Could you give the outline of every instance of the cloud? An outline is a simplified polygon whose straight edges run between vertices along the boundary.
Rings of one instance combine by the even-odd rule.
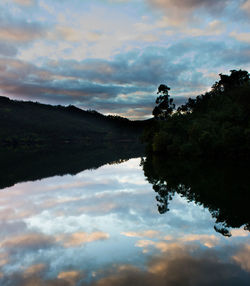
[[[208,9],[219,9],[227,4],[228,0],[208,0],[210,1],[204,0],[185,0],[187,1],[179,0],[148,0],[151,4],[157,7],[162,8],[167,10],[170,9],[175,8],[182,9],[191,10],[202,7],[206,7]]]
[[[78,211],[81,212],[87,213],[92,214],[90,213],[97,214],[106,214],[116,210],[118,207],[116,203],[110,201],[108,202],[102,202],[98,203],[96,202],[93,204],[88,204],[84,206],[79,208]]]
[[[239,41],[243,42],[250,43],[250,33],[239,33],[235,31],[234,31],[230,33],[230,36],[234,38]]]
[[[157,233],[151,233],[151,231],[149,231],[149,235],[147,237],[147,233],[135,233],[131,232],[125,233],[121,233],[129,237],[143,237],[156,238],[159,240],[140,240],[136,242],[135,246],[142,248],[143,248],[143,252],[146,253],[149,251],[149,248],[154,247],[162,252],[164,252],[168,251],[173,248],[176,248],[176,246],[181,247],[181,248],[186,247],[185,244],[189,244],[192,242],[198,242],[202,244],[208,248],[212,248],[219,244],[220,241],[219,238],[214,235],[198,234],[193,234],[185,235],[182,237],[177,237],[173,238],[172,236],[166,236],[162,237]]]
[[[15,2],[17,4],[24,6],[29,6],[34,5],[35,1],[36,0],[13,0],[13,2]]]
[[[25,269],[24,274],[23,272],[24,277],[27,277],[39,274],[45,270],[46,269],[46,265],[42,263],[38,264],[36,264],[32,265]]]
[[[92,284],[96,286],[117,285],[121,286],[130,285],[136,286],[139,285],[156,285],[160,286],[167,285],[233,285],[248,285],[249,275],[240,269],[240,267],[235,264],[221,260],[214,252],[210,251],[204,252],[197,248],[194,253],[193,248],[187,247],[178,247],[178,245],[173,245],[173,247],[167,252],[159,256],[150,257],[144,270],[143,270],[131,265],[118,265],[111,269],[104,269],[101,278]]]
[[[35,233],[28,233],[30,234],[25,234],[10,238],[4,240],[0,243],[1,247],[6,248],[13,250],[17,249],[17,250],[21,249],[25,249],[27,248],[30,250],[34,249],[34,250],[51,247],[54,243],[55,241],[53,237],[47,235]]]
[[[225,31],[225,24],[222,22],[218,20],[214,20],[209,23],[208,24],[204,29],[196,28],[188,28],[181,31],[192,36],[212,36],[216,35],[217,36],[221,34]]]
[[[160,30],[165,33],[165,37],[175,41],[179,38],[184,37],[195,37],[199,36],[212,38],[214,40],[219,37],[227,41],[229,38],[228,31],[236,28],[242,29],[242,24],[243,22],[247,23],[245,15],[242,12],[242,4],[245,0],[234,1],[232,0],[218,0],[220,1],[212,0],[209,1],[205,0],[189,0],[185,1],[179,0],[148,0],[145,1],[159,13],[157,13],[159,20],[154,23],[155,30]],[[164,34],[160,37],[163,38]]]
[[[134,285],[132,286],[143,285],[147,286],[156,285],[160,286],[171,285],[192,285],[196,286],[201,285],[231,285],[235,286],[240,285],[248,285],[250,276],[248,264],[249,258],[248,247],[235,248],[236,253],[232,261],[230,258],[230,248],[218,249],[216,251],[209,249],[205,250],[199,246],[187,245],[180,243],[174,243],[162,254],[147,255],[144,267],[139,267],[133,264],[117,263],[110,265],[102,265],[92,273],[93,280],[83,280],[84,276],[83,272],[73,268],[70,270],[62,270],[57,273],[55,278],[51,277],[49,281],[46,275],[42,275],[47,265],[41,264],[32,265],[21,272],[11,274],[7,273],[2,275],[1,280],[2,285],[11,285],[15,286],[34,285],[43,286],[41,285],[56,286],[60,285],[69,286],[77,285],[100,286],[117,286]],[[229,256],[224,254],[229,252]]]
[[[188,0],[184,1],[180,0],[147,0],[148,4],[157,9],[163,12],[167,17],[168,25],[178,27],[195,23],[199,23],[203,22],[200,16],[205,17],[204,13],[207,13],[213,16],[218,13],[221,13],[229,5],[231,1],[225,0],[209,0],[211,1],[203,0]]]
[[[16,55],[18,50],[15,46],[4,42],[5,41],[0,41],[0,55],[3,56],[7,56],[12,57]]]
[[[2,267],[9,262],[9,257],[7,253],[3,252],[1,253],[0,254],[0,267]]]
[[[232,236],[235,237],[247,237],[249,234],[249,232],[243,228],[238,228],[240,229],[232,229],[231,232]]]
[[[41,38],[45,36],[46,34],[46,28],[41,25],[37,23],[24,21],[25,20],[16,20],[9,16],[8,18],[4,18],[0,16],[0,41],[6,42],[8,44],[25,44]]]
[[[226,26],[224,22],[216,19],[205,24],[201,25],[187,26],[189,25],[181,26],[183,25],[179,22],[175,22],[180,20],[178,19],[180,18],[174,19],[172,19],[168,17],[164,16],[155,24],[160,28],[167,28],[172,25],[175,29],[166,31],[167,35],[169,32],[171,36],[172,33],[178,33],[181,35],[183,34],[187,36],[197,37],[201,37],[218,36],[225,32],[226,30]]]
[[[222,42],[209,42],[201,40],[189,40],[185,39],[167,47],[149,47],[142,50],[137,49],[123,54],[118,54],[109,60],[99,59],[89,59],[80,61],[70,60],[49,61],[39,66],[24,61],[11,59],[0,59],[0,91],[2,95],[18,99],[23,99],[55,104],[73,104],[84,109],[94,109],[106,113],[118,114],[136,119],[150,116],[154,106],[155,92],[159,84],[166,83],[172,88],[170,95],[174,96],[176,105],[181,104],[190,96],[195,96],[208,90],[217,78],[211,78],[211,71],[218,70],[218,73],[234,68],[243,68],[250,63],[249,49],[243,45],[228,46]],[[219,23],[214,22],[215,27]]]
[[[117,55],[111,60],[93,59],[85,60],[81,62],[69,60],[67,61],[60,61],[51,66],[51,70],[58,70],[58,73],[63,72],[65,76],[78,77],[84,78],[96,83],[103,84],[107,83],[114,84],[138,85],[142,87],[145,86],[149,86],[160,80],[167,77],[172,79],[179,74],[184,67],[180,63],[170,67],[167,62],[169,58],[167,50],[163,50],[150,48],[144,51],[137,50],[128,53]],[[169,72],[169,68],[171,68],[171,75]]]
[[[243,269],[249,272],[250,272],[250,245],[245,244],[233,257],[232,257],[234,261],[240,265]]]
[[[241,6],[241,9],[247,13],[250,14],[250,0],[246,0],[246,2],[245,0]]]
[[[57,277],[59,279],[61,279],[68,282],[70,286],[72,286],[76,285],[77,281],[81,278],[82,278],[81,272],[77,271],[63,271],[65,272],[60,272]]]
[[[153,241],[149,240],[140,240],[136,242],[135,246],[142,248],[147,248],[149,246],[155,245],[157,244]]]
[[[13,273],[15,274],[4,275],[2,276],[1,285],[22,286],[45,286],[43,285],[50,286],[70,286],[75,285],[70,282],[74,280],[70,279],[72,280],[66,280],[57,278],[51,279],[47,279],[38,273],[34,273],[33,275],[27,276],[23,273]]]
[[[184,242],[198,241],[204,245],[205,246],[209,248],[211,248],[217,245],[219,242],[220,241],[219,238],[214,235],[196,234],[189,234],[191,235],[186,235],[182,238],[180,240]]]
[[[1,285],[24,286],[45,286],[43,285],[50,286],[75,286],[78,281],[83,278],[83,274],[79,271],[75,270],[69,271],[63,271],[59,273],[57,277],[49,279],[42,275],[47,265],[39,264],[37,265],[33,265],[28,268],[28,273],[27,271],[9,274],[0,273]],[[89,284],[81,283],[81,285],[91,285]]]
[[[0,213],[0,218],[1,220],[0,225],[1,231],[0,238],[2,241],[5,237],[12,236],[13,236],[22,232],[26,229],[26,223],[19,220],[23,218],[17,215],[21,213],[17,211],[16,213],[11,209],[5,208],[7,209],[3,209],[7,212],[5,213],[10,212],[11,215],[9,216],[2,216],[2,213]],[[13,221],[13,220],[17,220],[18,221]]]
[[[177,242],[156,241],[149,240],[140,240],[136,242],[135,246],[138,247],[143,248],[143,253],[145,253],[149,252],[149,248],[152,247],[154,247],[163,253],[170,251],[173,249],[181,249],[185,248],[185,245],[183,243]]]
[[[135,54],[120,56],[111,61],[105,60],[88,60],[80,62],[74,61],[61,61],[57,63],[53,63],[42,68],[22,61],[0,59],[0,88],[3,95],[19,97],[27,99],[40,100],[43,102],[64,102],[68,104],[78,102],[78,106],[85,105],[85,108],[90,108],[100,110],[105,110],[105,104],[110,111],[116,112],[115,107],[117,104],[117,110],[121,111],[129,107],[134,109],[139,108],[138,112],[149,108],[152,109],[154,100],[151,94],[155,90],[157,85],[167,77],[172,80],[182,72],[182,65],[171,65],[171,73],[167,72],[168,65],[164,66],[164,55],[156,55],[136,52]]]
[[[66,41],[75,42],[79,41],[80,35],[79,36],[79,31],[76,30],[71,27],[66,27],[67,26],[63,27],[57,27],[55,32],[58,36],[60,38]]]
[[[54,41],[65,41],[74,43],[75,42],[82,43],[80,42],[87,41],[88,43],[92,43],[97,41],[101,39],[102,35],[102,33],[95,30],[88,30],[86,31],[81,28],[77,28],[69,26],[64,25],[58,25],[50,32],[48,32],[48,39]]]
[[[159,231],[153,230],[144,230],[146,231],[132,232],[124,232],[120,233],[128,237],[148,237],[150,238],[159,237],[160,233]]]
[[[231,37],[226,33],[231,27],[228,21],[235,11],[242,13],[248,9],[249,1],[215,0],[145,0],[144,2],[156,8],[157,12],[152,14],[152,9],[146,10],[141,1],[110,1],[114,2],[127,2],[120,5],[112,3],[101,5],[102,0],[90,5],[88,1],[80,1],[77,7],[70,6],[67,1],[56,1],[8,0],[1,6],[0,21],[0,55],[7,57],[10,62],[1,66],[4,71],[0,75],[0,89],[2,95],[54,104],[74,104],[82,108],[96,109],[101,112],[124,115],[134,119],[150,117],[154,104],[154,94],[159,84],[166,83],[172,87],[172,92],[182,104],[186,97],[193,96],[207,90],[213,84],[212,79],[206,79],[207,74],[223,72],[235,68],[244,68],[249,63],[248,34],[241,31],[239,25],[232,28],[241,33],[232,32]],[[14,63],[13,56],[23,60],[22,64],[24,68],[7,68]],[[40,4],[33,10],[27,8],[36,2]],[[9,1],[16,3],[20,6],[8,5]],[[200,71],[206,69],[206,74]],[[48,14],[44,9],[50,10]],[[138,91],[144,94],[138,95]]]
[[[70,234],[58,235],[56,239],[57,241],[62,242],[65,247],[74,247],[88,243],[101,240],[105,240],[109,238],[109,234],[102,232],[95,232],[88,234],[90,233],[80,232],[75,232],[77,233]]]

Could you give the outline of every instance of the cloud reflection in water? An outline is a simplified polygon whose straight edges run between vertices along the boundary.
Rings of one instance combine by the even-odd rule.
[[[73,176],[53,177],[34,182],[22,183],[0,192],[1,207],[0,212],[2,231],[1,232],[0,273],[1,285],[102,285],[183,285],[184,281],[192,285],[240,285],[247,285],[250,270],[249,235],[242,229],[233,231],[233,237],[228,239],[214,232],[213,227],[214,220],[208,211],[176,195],[171,202],[171,210],[165,215],[158,215],[153,189],[147,182],[139,165],[140,159],[133,159],[118,165],[106,165],[96,170],[88,170]]]

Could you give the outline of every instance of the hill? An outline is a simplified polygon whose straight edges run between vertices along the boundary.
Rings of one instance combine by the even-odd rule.
[[[33,148],[44,148],[50,146],[56,146],[64,144],[75,144],[89,147],[117,142],[138,142],[141,133],[145,125],[145,121],[133,121],[117,116],[106,116],[94,111],[85,111],[71,105],[66,107],[58,105],[54,106],[38,103],[12,100],[6,97],[0,97],[0,146],[3,148]]]

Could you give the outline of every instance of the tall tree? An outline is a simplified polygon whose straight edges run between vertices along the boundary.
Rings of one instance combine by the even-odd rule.
[[[163,120],[167,119],[172,113],[175,108],[175,104],[173,102],[173,98],[170,98],[169,91],[170,89],[171,88],[166,85],[162,84],[158,87],[158,90],[157,94],[159,94],[159,95],[156,100],[156,104],[157,104],[152,113],[156,119]]]

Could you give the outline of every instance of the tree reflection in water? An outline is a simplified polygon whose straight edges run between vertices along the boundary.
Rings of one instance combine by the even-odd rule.
[[[249,206],[250,188],[249,183],[250,173],[247,164],[236,162],[230,162],[216,163],[197,161],[163,161],[161,157],[148,156],[141,161],[146,178],[153,186],[153,188],[157,194],[156,198],[159,213],[163,214],[169,211],[169,203],[172,199],[175,193],[179,194],[184,197],[189,201],[203,206],[209,210],[212,216],[216,219],[215,230],[225,236],[231,236],[230,228],[238,228],[244,225],[244,229],[250,231],[250,221],[248,208]]]

